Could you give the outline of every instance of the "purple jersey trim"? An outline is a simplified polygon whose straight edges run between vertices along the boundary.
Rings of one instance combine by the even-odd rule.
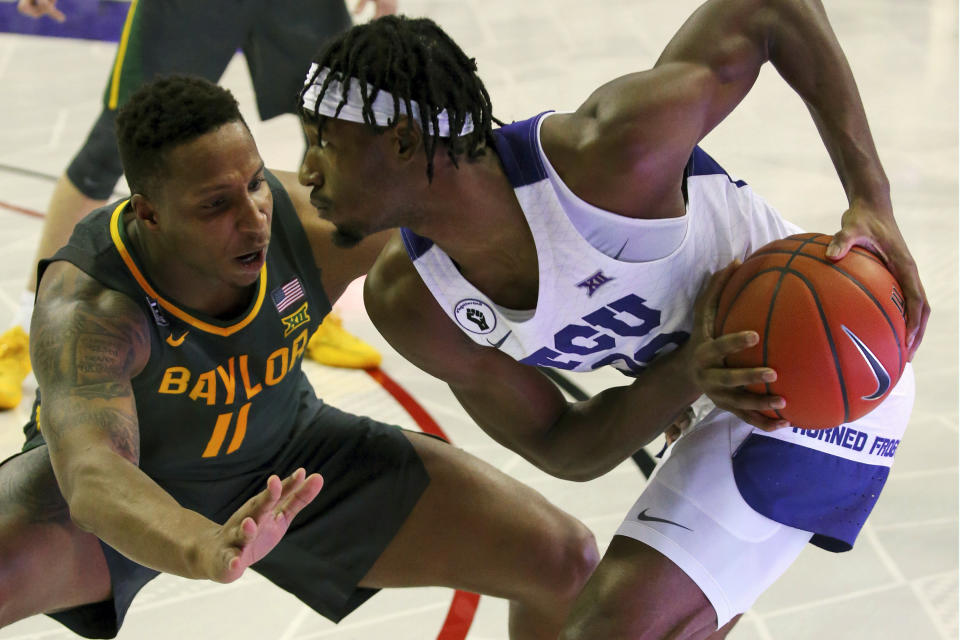
[[[409,229],[405,228],[401,228],[400,233],[405,247],[412,261],[416,260],[430,249],[434,245],[433,241],[418,235]]]
[[[541,118],[549,112],[543,112],[537,116],[502,127],[493,131],[497,151],[512,186],[517,188],[546,179],[547,174],[540,157],[537,142],[537,124]],[[409,229],[403,228],[400,233],[406,249],[412,260],[416,260],[434,246],[432,241],[416,234]]]
[[[735,184],[738,188],[746,185],[746,181],[740,180],[734,181],[724,169],[707,153],[698,146],[692,152],[685,169],[685,177],[709,175],[725,175],[731,183]]]
[[[547,173],[540,157],[537,139],[537,125],[540,119],[549,112],[543,112],[529,119],[512,123],[493,131],[497,150],[506,174],[514,189],[538,182],[547,178]]]
[[[752,433],[733,456],[734,477],[741,495],[754,510],[780,523],[814,533],[811,543],[829,551],[838,552],[850,550],[876,502],[889,474],[889,467],[861,463],[811,449],[789,442]]]
[[[550,112],[543,112],[534,117],[507,125],[494,131],[497,150],[506,173],[513,187],[517,188],[534,183],[547,178],[547,173],[541,159],[537,138],[537,126],[539,121]],[[699,147],[694,147],[685,169],[685,176],[723,175],[738,187],[746,186],[746,182],[742,180],[734,181],[724,169],[708,154]]]

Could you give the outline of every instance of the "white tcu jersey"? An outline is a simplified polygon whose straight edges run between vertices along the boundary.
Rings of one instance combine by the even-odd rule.
[[[763,244],[801,231],[781,217],[743,182],[732,178],[704,151],[695,147],[684,172],[687,201],[685,236],[674,251],[659,259],[630,263],[609,257],[589,244],[572,225],[557,195],[559,189],[544,166],[539,134],[543,114],[496,130],[497,151],[533,234],[539,262],[539,289],[536,309],[526,313],[501,308],[462,277],[451,259],[432,242],[405,229],[401,231],[408,253],[427,287],[453,321],[478,344],[503,351],[525,364],[586,372],[609,364],[628,375],[638,375],[656,356],[680,346],[691,333],[694,300],[705,278],[735,258],[745,258]],[[827,430],[809,431],[795,427],[767,433],[754,429],[731,457],[738,491],[754,510],[778,522],[814,533],[812,542],[832,551],[849,550],[884,485],[912,405],[913,385],[909,369],[881,407],[858,421]],[[722,412],[712,412],[705,420],[718,419]]]
[[[453,261],[438,247],[404,229],[406,246],[424,282],[453,321],[478,344],[495,347],[526,364],[584,372],[610,365],[629,375],[636,375],[660,353],[673,349],[688,339],[692,324],[693,302],[705,278],[735,258],[744,258],[760,246],[800,230],[784,220],[743,182],[733,180],[707,153],[695,148],[686,169],[687,211],[685,236],[677,249],[661,259],[642,262],[623,262],[605,255],[585,240],[568,219],[540,155],[539,126],[544,115],[497,130],[498,151],[536,242],[539,264],[539,292],[534,317],[516,322],[516,314],[499,307],[460,275]]]

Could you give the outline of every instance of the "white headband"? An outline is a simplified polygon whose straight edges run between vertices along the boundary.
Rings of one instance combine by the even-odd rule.
[[[303,108],[310,113],[352,122],[365,123],[363,112],[363,100],[359,79],[352,77],[348,78],[349,89],[345,103],[340,107],[343,98],[343,83],[333,78],[320,99],[320,91],[330,71],[326,66],[317,73],[318,67],[317,63],[312,63],[305,81],[305,89],[302,94]],[[395,111],[393,94],[380,89],[370,106],[376,126],[390,126],[398,115],[410,115],[428,134],[433,134],[433,124],[428,120],[425,124],[421,116],[421,109],[418,103],[411,100],[412,114],[408,114],[405,101],[400,100]],[[437,113],[438,135],[446,138],[451,137],[450,122],[447,110]],[[463,136],[473,131],[472,116],[468,113],[458,135]],[[367,85],[368,95],[376,90],[373,86]]]

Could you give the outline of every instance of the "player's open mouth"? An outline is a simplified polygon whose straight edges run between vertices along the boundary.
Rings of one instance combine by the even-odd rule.
[[[265,254],[264,248],[257,251],[239,256],[235,258],[243,266],[247,268],[259,268],[262,264]]]

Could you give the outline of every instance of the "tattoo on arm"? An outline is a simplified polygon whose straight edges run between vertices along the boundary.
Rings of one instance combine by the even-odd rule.
[[[102,382],[104,383],[90,384],[76,387],[71,394],[75,397],[82,398],[98,398],[107,399],[114,398],[124,393],[124,386],[116,382]]]
[[[73,427],[104,435],[115,452],[136,463],[139,459],[139,431],[131,381],[149,356],[149,335],[144,316],[138,307],[124,295],[107,289],[73,267],[58,270],[50,283],[43,281],[37,316],[32,327],[31,352],[44,400],[42,429],[52,447],[64,431]]]
[[[91,333],[88,328],[83,327],[76,340],[75,347],[75,367],[76,383],[79,388],[86,385],[101,386],[100,383],[114,379],[118,373],[123,373],[128,359],[130,348],[115,337]]]
[[[66,523],[69,519],[69,508],[61,493],[54,474],[46,447],[39,447],[6,462],[0,469],[0,512],[7,513],[23,512],[30,523]]]
[[[79,414],[78,419],[86,424],[95,426],[109,437],[112,447],[116,453],[134,462],[139,460],[140,447],[138,425],[135,417],[128,412],[118,409],[105,407],[101,408],[92,408]]]

